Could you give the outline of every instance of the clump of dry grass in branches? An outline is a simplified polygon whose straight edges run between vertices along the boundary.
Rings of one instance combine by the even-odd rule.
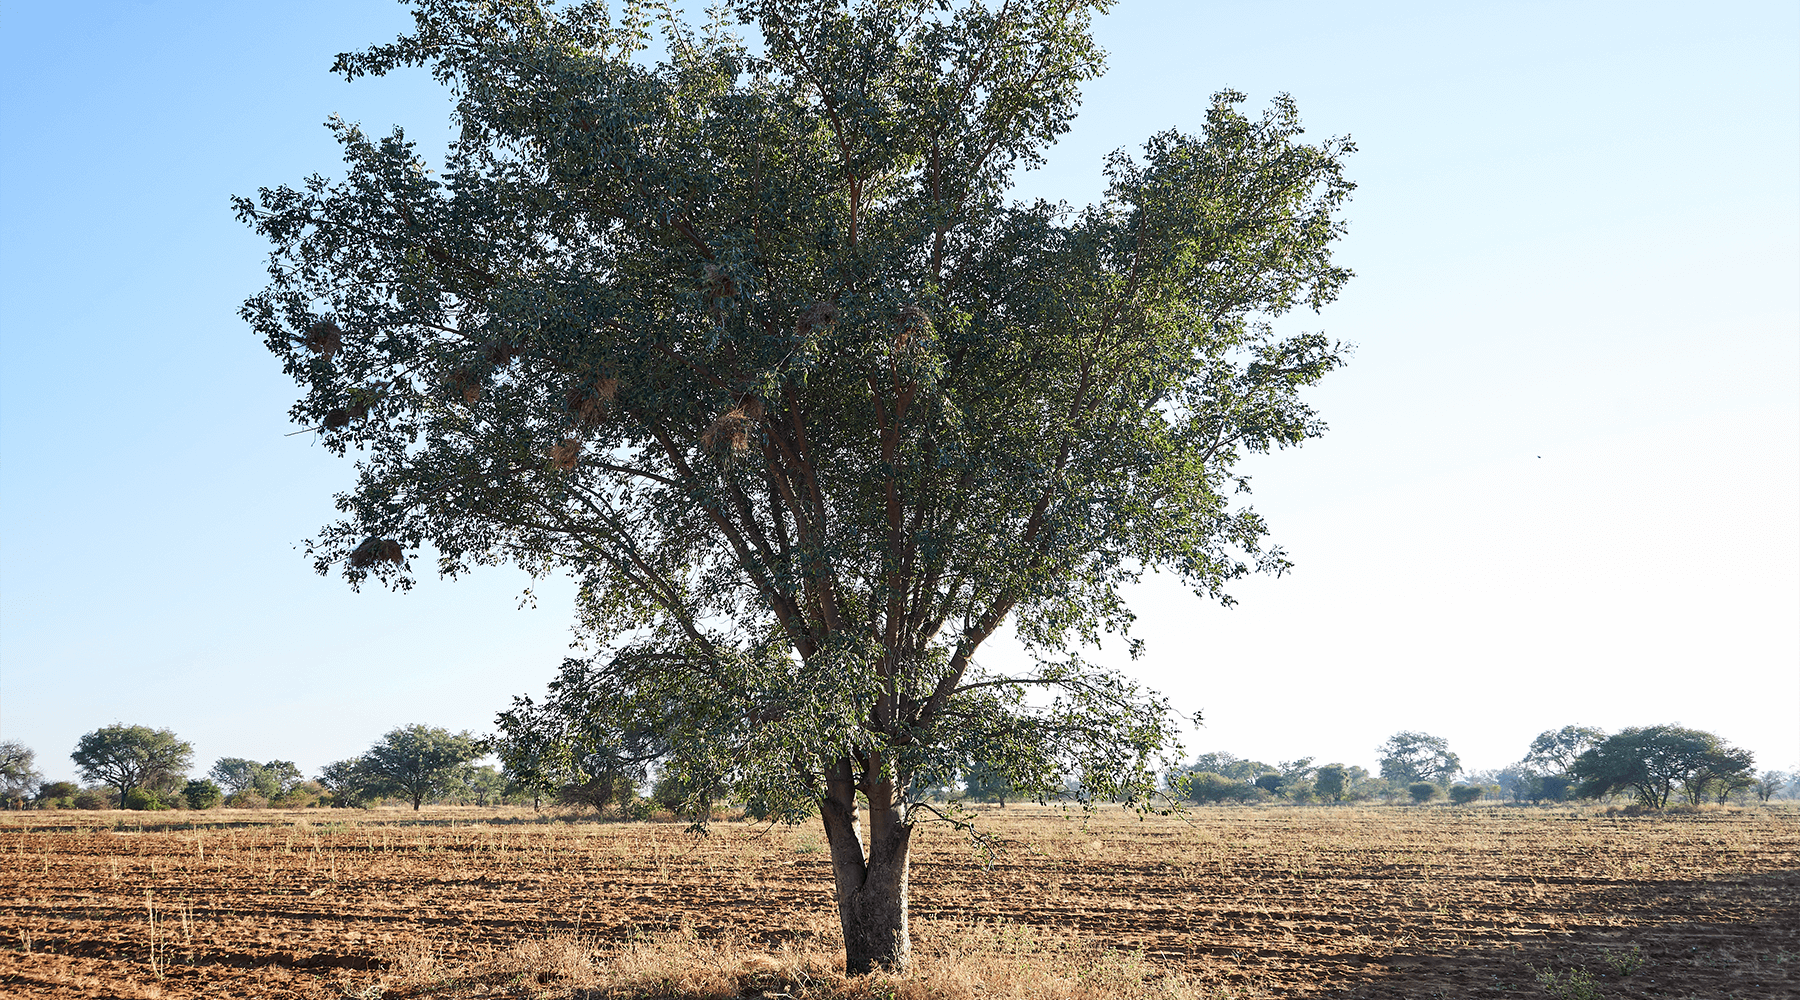
[[[724,1000],[747,997],[785,997],[791,1000],[1178,1000],[1215,995],[1178,973],[1159,968],[1138,952],[1098,949],[1070,938],[1046,940],[1027,928],[1003,924],[971,924],[921,934],[915,945],[915,970],[902,976],[883,973],[853,978],[844,975],[841,949],[829,934],[809,934],[774,945],[759,945],[734,935],[703,938],[686,929],[639,936],[622,944],[604,945],[565,935],[521,941],[513,949],[450,967],[415,940],[395,947],[377,986],[385,998],[423,997],[466,998],[510,996],[527,983],[535,996],[560,1000]]]
[[[553,465],[557,470],[566,472],[574,469],[581,453],[582,447],[581,443],[573,438],[565,438],[550,449],[550,457]]]
[[[302,339],[303,345],[328,360],[342,347],[342,331],[331,319],[322,319],[311,326]]]
[[[349,565],[359,568],[365,568],[377,562],[385,561],[400,565],[404,560],[403,550],[397,540],[370,537],[357,546],[349,556]]]
[[[591,428],[598,425],[605,416],[606,408],[616,397],[619,383],[616,378],[603,377],[573,385],[566,393],[565,408],[579,426]]]
[[[733,455],[742,455],[748,450],[750,430],[763,415],[763,407],[758,399],[746,396],[735,406],[714,420],[701,434],[700,443],[705,450],[712,451],[727,447]]]

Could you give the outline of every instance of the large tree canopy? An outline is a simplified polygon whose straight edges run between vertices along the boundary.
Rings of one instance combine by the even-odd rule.
[[[1583,751],[1572,763],[1570,773],[1578,782],[1577,795],[1595,797],[1630,790],[1644,806],[1660,809],[1666,806],[1674,786],[1681,785],[1692,803],[1702,801],[1710,785],[1723,782],[1729,791],[1750,784],[1754,755],[1728,744],[1715,734],[1676,725],[1660,725],[1644,727],[1629,727]]]
[[[121,805],[132,790],[156,785],[160,782],[184,774],[192,761],[192,746],[167,729],[154,730],[146,726],[116,723],[82,735],[70,757],[85,780],[106,783],[118,789]]]
[[[1069,127],[1081,84],[1102,70],[1089,19],[1111,3],[729,0],[698,28],[636,2],[551,8],[534,0],[415,0],[416,32],[337,61],[348,79],[423,64],[454,92],[459,137],[435,173],[398,130],[383,140],[334,119],[348,174],[235,200],[241,218],[272,241],[271,282],[243,311],[304,390],[292,416],[359,463],[343,516],[310,544],[319,569],[407,587],[416,554],[429,550],[446,576],[500,561],[577,577],[596,656],[569,664],[550,701],[577,704],[619,733],[656,732],[687,788],[732,780],[767,802],[819,807],[831,846],[850,969],[906,965],[906,845],[921,808],[913,777],[994,767],[1022,794],[1051,794],[1072,774],[1092,796],[1133,798],[1154,788],[1157,757],[1174,733],[1168,704],[1075,654],[1131,622],[1120,592],[1148,570],[1171,572],[1211,598],[1244,573],[1285,567],[1235,468],[1243,453],[1296,445],[1324,428],[1298,394],[1343,361],[1343,348],[1317,333],[1277,336],[1269,318],[1331,301],[1349,275],[1329,255],[1351,187],[1339,170],[1349,142],[1304,143],[1295,106],[1284,97],[1255,117],[1228,91],[1211,101],[1198,134],[1168,131],[1106,161],[1106,197],[1091,207],[1008,201],[1009,180]],[[981,644],[1009,621],[1038,661],[1029,673],[1005,677],[976,663]]]

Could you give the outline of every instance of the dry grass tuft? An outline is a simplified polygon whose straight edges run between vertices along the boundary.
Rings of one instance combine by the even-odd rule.
[[[528,983],[533,996],[563,1000],[724,1000],[747,997],[781,997],[799,1000],[1177,1000],[1213,996],[1180,972],[1155,965],[1140,952],[1098,948],[1069,937],[1046,939],[1026,927],[994,923],[954,925],[931,933],[915,943],[915,968],[906,974],[879,973],[854,979],[845,975],[840,941],[824,934],[786,940],[770,947],[733,933],[702,937],[688,928],[634,936],[624,943],[608,945],[567,935],[521,941],[506,952],[459,963],[445,963],[415,938],[392,948],[385,960],[386,970],[372,986],[384,997],[472,998],[507,995]]]
[[[560,471],[571,471],[575,468],[582,449],[581,443],[573,438],[565,438],[550,450],[550,456],[553,466]]]

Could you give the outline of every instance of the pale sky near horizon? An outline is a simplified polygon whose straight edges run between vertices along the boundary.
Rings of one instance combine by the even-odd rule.
[[[1252,462],[1256,503],[1297,565],[1287,577],[1244,581],[1228,611],[1155,581],[1133,594],[1147,656],[1125,668],[1207,720],[1186,749],[1375,765],[1375,746],[1402,728],[1444,736],[1470,769],[1507,765],[1545,728],[1682,722],[1754,750],[1760,768],[1800,768],[1800,5],[1124,3],[1097,26],[1112,70],[1088,86],[1076,126],[1016,191],[1085,205],[1099,197],[1101,157],[1168,127],[1198,131],[1211,92],[1240,89],[1253,110],[1291,92],[1312,137],[1353,135],[1355,195],[1340,259],[1359,273],[1337,304],[1280,322],[1356,342],[1356,357],[1312,397],[1333,429],[1319,442]],[[422,72],[349,85],[325,72],[334,53],[392,39],[410,23],[399,4],[337,0],[284,6],[128,2],[11,7],[0,21],[0,735],[27,743],[49,778],[73,776],[68,754],[82,733],[117,720],[170,728],[195,744],[197,772],[221,756],[295,760],[309,775],[410,721],[485,732],[514,695],[539,693],[568,650],[571,587],[559,578],[538,583],[536,607],[518,608],[523,575],[506,569],[390,595],[315,576],[296,546],[325,522],[352,473],[286,421],[294,388],[236,311],[264,282],[266,247],[231,217],[226,196],[342,170],[321,122],[333,114],[442,148],[447,100]],[[1016,655],[998,640],[983,659],[1001,665]]]

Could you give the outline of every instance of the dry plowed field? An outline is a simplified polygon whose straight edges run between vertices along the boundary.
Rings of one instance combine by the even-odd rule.
[[[1291,997],[1800,997],[1800,813],[1749,809],[1635,818],[1582,810],[1419,808],[1200,808],[1172,818],[1013,807],[982,812],[981,823],[1005,842],[989,857],[951,828],[926,828],[915,852],[912,911],[919,970],[884,993],[856,993],[828,967],[841,959],[830,900],[830,870],[819,830],[718,823],[711,837],[693,838],[678,824],[604,822],[491,810],[138,813],[44,812],[0,815],[0,995],[27,997],[787,996],[940,995]]]

